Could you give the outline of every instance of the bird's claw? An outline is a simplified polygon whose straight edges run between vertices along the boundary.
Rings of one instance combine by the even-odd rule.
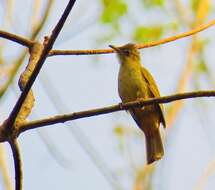
[[[123,103],[121,101],[119,104],[120,109],[122,110],[123,108]]]

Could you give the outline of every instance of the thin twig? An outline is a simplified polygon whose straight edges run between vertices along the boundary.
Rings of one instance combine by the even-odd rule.
[[[23,62],[28,51],[25,49],[21,54],[19,57],[20,58],[17,58],[15,63],[14,63],[13,67],[10,72],[7,80],[6,83],[3,84],[0,89],[0,98],[4,95],[9,86],[13,81],[15,77],[18,70]]]
[[[206,189],[207,183],[209,182],[209,178],[213,175],[214,175],[215,169],[215,162],[214,158],[211,162],[210,160],[209,163],[204,170],[203,172],[202,170],[202,173],[198,181],[197,182],[197,183],[193,189],[196,190],[202,190]]]
[[[11,140],[9,142],[13,155],[14,164],[15,172],[15,190],[22,190],[22,183],[23,179],[22,168],[22,164],[21,160],[20,151],[17,140],[15,139]]]
[[[2,179],[5,189],[6,190],[12,190],[14,189],[13,186],[10,174],[9,175],[9,170],[7,157],[6,153],[7,154],[5,149],[6,149],[4,144],[2,144],[4,143],[0,144],[0,167]]]
[[[71,113],[70,114],[58,115],[48,118],[28,122],[20,126],[18,132],[19,134],[23,132],[28,130],[46,126],[49,125],[60,123],[64,123],[64,122],[78,119],[88,117],[100,115],[123,110],[127,110],[134,107],[141,107],[153,104],[167,103],[178,100],[191,98],[204,97],[208,97],[215,96],[215,91],[198,91],[196,92],[191,92],[183,93],[167,96],[165,96],[157,98],[152,98],[145,100],[134,101],[126,103],[121,103],[114,105],[106,107],[94,109],[83,111]]]
[[[11,112],[7,122],[9,132],[11,130],[13,125],[20,110],[24,101],[25,101],[26,97],[28,94],[41,69],[46,59],[49,52],[52,48],[52,47],[60,32],[71,10],[76,0],[70,0],[65,10],[57,24],[52,33],[49,39],[45,42],[43,50],[35,68],[26,85],[20,96],[13,109],[12,112]]]
[[[33,45],[34,42],[25,38],[11,33],[4,31],[0,30],[0,37],[10,40],[19,44],[25,46],[29,48]]]
[[[16,42],[20,44],[29,48],[32,46],[34,42],[33,41],[28,39],[21,36],[16,35],[5,31],[0,30],[0,37]],[[41,22],[40,23],[33,32],[31,36],[31,39],[35,39],[35,38],[43,26],[48,17],[48,15],[50,11],[51,7],[53,3],[53,0],[49,0],[49,2],[48,2],[44,16]]]
[[[6,82],[1,88],[0,91],[0,97],[5,93],[9,86],[13,81],[15,77],[17,72],[22,64],[26,56],[28,51],[24,50],[12,65],[14,65],[10,73],[9,74],[8,78]],[[30,38],[33,42],[35,40],[43,27],[47,20],[50,13],[50,10],[52,6],[54,1],[53,0],[49,0],[44,12],[44,14],[39,24],[35,28],[32,32],[30,36]]]
[[[187,57],[187,61],[184,67],[181,72],[179,80],[177,86],[176,93],[180,93],[186,90],[187,84],[189,81],[193,72],[193,61],[194,55],[196,52],[196,47],[195,49],[196,43],[196,38],[192,38],[192,42],[189,48],[189,49]],[[166,122],[168,127],[172,127],[175,120],[178,114],[183,107],[184,104],[183,101],[178,101],[171,104],[171,105],[167,111],[166,118]]]
[[[193,73],[194,65],[193,63],[195,55],[199,53],[200,49],[199,47],[197,35],[193,36],[192,37],[192,38],[190,46],[188,51],[187,56],[186,64],[181,72],[180,77],[177,88],[177,93],[180,93],[185,91],[188,83]],[[179,112],[183,107],[183,101],[179,101],[181,102],[176,102],[172,104],[167,113],[166,121],[169,127],[171,127],[173,124]],[[204,0],[206,1],[201,1],[198,6],[197,12],[197,16],[194,22],[194,26],[196,27],[203,23],[207,16],[207,11],[203,11],[206,8],[208,11],[208,0]]]
[[[152,47],[171,42],[175,41],[179,39],[193,35],[206,29],[214,25],[215,25],[215,19],[211,21],[194,29],[187,32],[182,33],[175,36],[170,37],[157,41],[144,44],[139,44],[135,46],[139,49],[140,49]],[[104,54],[115,53],[115,51],[111,49],[96,49],[92,50],[52,50],[49,52],[49,56],[62,55],[85,55]]]
[[[19,118],[20,110],[22,110],[22,106],[23,106],[27,98],[25,98],[29,95],[30,89],[29,87],[29,91],[26,91],[26,88],[25,88],[24,88],[21,94],[21,95],[16,103],[15,107],[13,109],[7,121],[7,128],[8,134],[11,134],[13,130],[15,121]],[[34,72],[38,62],[38,60],[40,60],[42,53],[44,49],[43,50],[43,45],[37,42],[35,42],[31,49],[30,54],[29,62],[28,65],[34,65],[35,67],[32,73]],[[32,75],[31,75],[29,79],[25,79],[27,80],[26,87],[30,80]],[[24,90],[25,92],[26,96],[23,96]]]

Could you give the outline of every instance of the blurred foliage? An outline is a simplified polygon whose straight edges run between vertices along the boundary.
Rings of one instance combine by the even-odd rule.
[[[211,76],[211,74],[210,70],[208,66],[207,60],[205,54],[205,50],[208,44],[208,40],[204,40],[199,40],[198,43],[198,53],[195,58],[194,64],[195,64],[194,74],[193,81],[193,85],[196,90],[200,90],[201,88],[201,80],[203,76],[206,77],[207,81],[208,85],[209,84],[213,83]]]
[[[116,136],[119,143],[118,146],[119,146],[119,150],[122,151],[124,150],[125,143],[124,141],[125,135],[125,131],[124,127],[126,127],[121,124],[116,124],[114,128],[114,133]]]
[[[168,24],[156,24],[150,25],[144,26],[146,25],[140,25],[135,28],[134,27],[132,39],[136,42],[141,43],[145,43],[155,41],[161,39],[164,35],[166,33],[169,31],[177,31],[179,27],[180,24],[176,22],[172,22]]]
[[[144,6],[148,8],[160,7],[163,8],[165,4],[165,0],[143,0]]]
[[[198,73],[207,73],[208,72],[208,68],[206,63],[206,59],[205,61],[204,57],[201,56],[199,61],[197,65],[197,69],[196,69]]]
[[[207,63],[207,61],[205,55],[205,49],[209,42],[208,40],[204,39],[203,40],[199,39],[198,42],[198,52],[195,59],[195,63],[196,67],[195,68],[195,72],[193,73],[198,74],[208,74],[209,70]]]
[[[193,0],[189,1],[191,2],[191,7],[194,12],[197,12],[198,6],[199,8],[199,2],[200,4],[201,0]]]
[[[110,42],[113,39],[119,35],[120,31],[120,19],[127,14],[128,10],[128,4],[124,1],[126,0],[101,0],[102,6],[102,12],[100,16],[100,19],[101,23],[107,26],[110,26],[110,30],[106,30],[108,31],[102,34],[104,35],[99,36],[96,40],[98,44],[102,44],[108,41]]]
[[[125,131],[124,130],[122,125],[119,124],[115,126],[114,131],[115,135],[121,138],[123,136],[124,136]]]
[[[160,39],[162,37],[164,30],[163,26],[159,25],[153,25],[149,26],[139,26],[134,29],[133,38],[136,42],[142,42],[144,43]]]
[[[98,44],[109,42],[114,39],[118,37],[120,35],[125,22],[130,22],[130,16],[127,14],[129,14],[130,6],[131,1],[121,0],[101,0],[103,10],[100,16],[100,20],[103,25],[109,26],[106,31],[103,35],[98,37],[97,40]],[[159,23],[155,24],[149,24],[141,23],[139,24],[133,23],[134,25],[132,27],[129,35],[131,39],[135,40],[134,41],[143,43],[160,39],[167,30],[167,29],[176,31],[175,30],[179,27],[177,27],[176,22],[172,23],[171,22],[171,27],[162,23],[157,22]],[[146,13],[147,12],[156,7],[159,7],[165,14],[165,9],[164,9],[166,1],[164,0],[140,0],[143,4],[143,9]],[[122,24],[121,20],[124,18],[126,18]]]
[[[121,17],[125,15],[127,12],[128,7],[127,6],[126,2],[123,0],[102,0],[103,10],[102,14],[101,15],[101,19],[102,23],[107,24],[111,24],[116,30],[118,27],[119,21]]]

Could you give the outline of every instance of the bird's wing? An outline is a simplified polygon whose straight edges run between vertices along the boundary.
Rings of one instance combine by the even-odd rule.
[[[146,68],[142,67],[141,72],[142,76],[148,84],[148,86],[151,92],[154,97],[160,97],[160,94],[157,86],[155,81],[150,73]],[[158,106],[159,113],[160,111],[161,121],[164,127],[166,127],[166,124],[163,112],[163,106],[164,105],[160,104]]]

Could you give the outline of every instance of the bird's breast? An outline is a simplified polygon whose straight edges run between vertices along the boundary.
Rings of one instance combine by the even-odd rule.
[[[123,102],[127,102],[136,100],[138,98],[143,98],[147,97],[147,86],[146,81],[142,78],[141,71],[135,68],[126,68],[122,66],[121,67],[119,72],[118,81],[118,91],[121,98]]]

